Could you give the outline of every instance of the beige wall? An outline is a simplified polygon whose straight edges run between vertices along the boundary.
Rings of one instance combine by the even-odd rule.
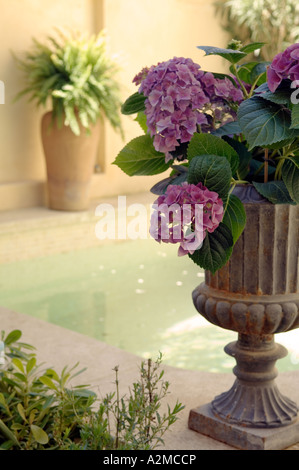
[[[224,69],[224,64],[216,57],[203,58],[203,52],[196,48],[197,45],[213,45],[225,47],[227,39],[214,16],[213,0],[39,0],[0,0],[1,23],[0,32],[1,49],[0,58],[0,78],[5,84],[5,104],[0,105],[0,210],[42,204],[44,199],[45,166],[39,132],[42,110],[37,110],[33,104],[23,100],[16,103],[12,102],[16,92],[22,88],[22,78],[12,58],[11,50],[18,54],[31,45],[32,36],[41,39],[52,32],[55,27],[77,29],[91,33],[106,28],[110,42],[110,52],[118,54],[122,70],[119,77],[122,86],[124,99],[136,89],[132,83],[132,78],[144,66],[149,65],[177,56],[187,56],[201,64],[204,69],[217,70]],[[94,174],[92,186],[92,197],[98,197],[129,193],[149,189],[158,177],[141,177],[129,178],[111,163],[124,144],[119,136],[105,123],[105,138],[99,151],[99,158],[104,165],[105,174]],[[126,141],[140,134],[138,125],[129,117],[123,117]]]

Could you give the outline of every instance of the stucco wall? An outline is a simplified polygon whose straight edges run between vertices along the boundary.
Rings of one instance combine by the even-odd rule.
[[[91,33],[101,30],[104,26],[110,39],[110,49],[112,54],[118,54],[122,70],[119,76],[124,100],[131,92],[137,91],[131,81],[133,77],[144,66],[176,56],[189,56],[208,70],[225,69],[221,59],[213,57],[203,59],[203,52],[197,49],[197,45],[213,45],[225,47],[227,39],[214,16],[213,0],[36,0],[0,0],[1,25],[0,32],[1,49],[0,58],[0,79],[5,83],[5,104],[0,104],[0,210],[43,204],[44,200],[45,167],[40,137],[40,120],[43,110],[37,110],[33,103],[28,103],[26,99],[13,104],[14,95],[22,88],[22,78],[12,57],[11,51],[19,54],[30,46],[32,36],[41,39],[52,33],[55,27],[76,29]],[[92,186],[92,197],[98,197],[130,193],[148,189],[160,177],[152,178],[141,177],[129,178],[111,163],[124,143],[121,139],[106,123],[104,129],[104,138],[99,150],[99,157],[105,173],[94,175]],[[126,141],[140,134],[138,125],[130,118],[124,116],[123,120]]]

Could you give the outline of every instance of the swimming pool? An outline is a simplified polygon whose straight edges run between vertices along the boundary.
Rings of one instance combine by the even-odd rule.
[[[173,245],[159,244],[151,239],[107,243],[82,250],[29,259],[0,265],[0,305],[87,335],[143,357],[156,357],[161,350],[164,364],[190,369],[220,372],[230,372],[236,362],[224,353],[223,348],[228,342],[236,340],[238,334],[211,325],[197,313],[193,305],[191,294],[193,289],[203,280],[204,272],[187,257],[177,258],[177,247]],[[299,365],[298,331],[276,335],[276,341],[286,346],[289,351],[288,357],[277,362],[278,370],[297,370]]]

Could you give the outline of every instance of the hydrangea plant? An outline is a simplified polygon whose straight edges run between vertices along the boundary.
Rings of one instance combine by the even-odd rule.
[[[170,174],[152,188],[152,192],[159,196],[155,203],[150,232],[158,242],[179,243],[179,255],[186,254],[199,266],[214,273],[226,263],[231,255],[233,247],[244,229],[246,222],[246,215],[244,206],[235,188],[241,185],[253,188],[259,196],[274,204],[299,204],[299,104],[296,88],[299,77],[299,44],[294,44],[275,57],[271,63],[246,61],[246,57],[254,51],[262,47],[263,43],[252,43],[245,46],[233,39],[226,49],[207,46],[197,46],[208,55],[218,55],[230,62],[230,73],[222,74],[205,71],[190,59],[177,57],[150,67],[143,68],[133,79],[139,90],[131,95],[122,106],[122,113],[126,115],[137,114],[136,119],[145,133],[130,141],[120,152],[114,162],[128,175],[156,175],[170,170]],[[187,205],[189,209],[188,223],[185,225],[179,209]],[[202,214],[196,214],[195,204],[201,204]],[[169,210],[175,203],[175,208],[169,216]]]

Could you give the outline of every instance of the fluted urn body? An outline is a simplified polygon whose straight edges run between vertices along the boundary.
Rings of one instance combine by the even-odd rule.
[[[237,364],[233,371],[237,378],[232,388],[227,392],[221,394],[212,401],[212,408],[215,415],[221,419],[244,426],[261,427],[275,427],[290,424],[297,418],[297,405],[279,392],[274,380],[277,374],[275,366],[276,360],[286,355],[288,350],[274,342],[274,334],[287,331],[299,327],[299,316],[298,312],[299,300],[298,259],[299,224],[299,206],[286,204],[276,205],[257,197],[252,193],[249,198],[243,198],[247,218],[245,230],[234,247],[232,256],[227,264],[214,275],[209,272],[205,273],[205,281],[193,291],[193,299],[196,309],[210,322],[223,328],[238,332],[238,340],[226,346],[225,351],[236,359]]]

